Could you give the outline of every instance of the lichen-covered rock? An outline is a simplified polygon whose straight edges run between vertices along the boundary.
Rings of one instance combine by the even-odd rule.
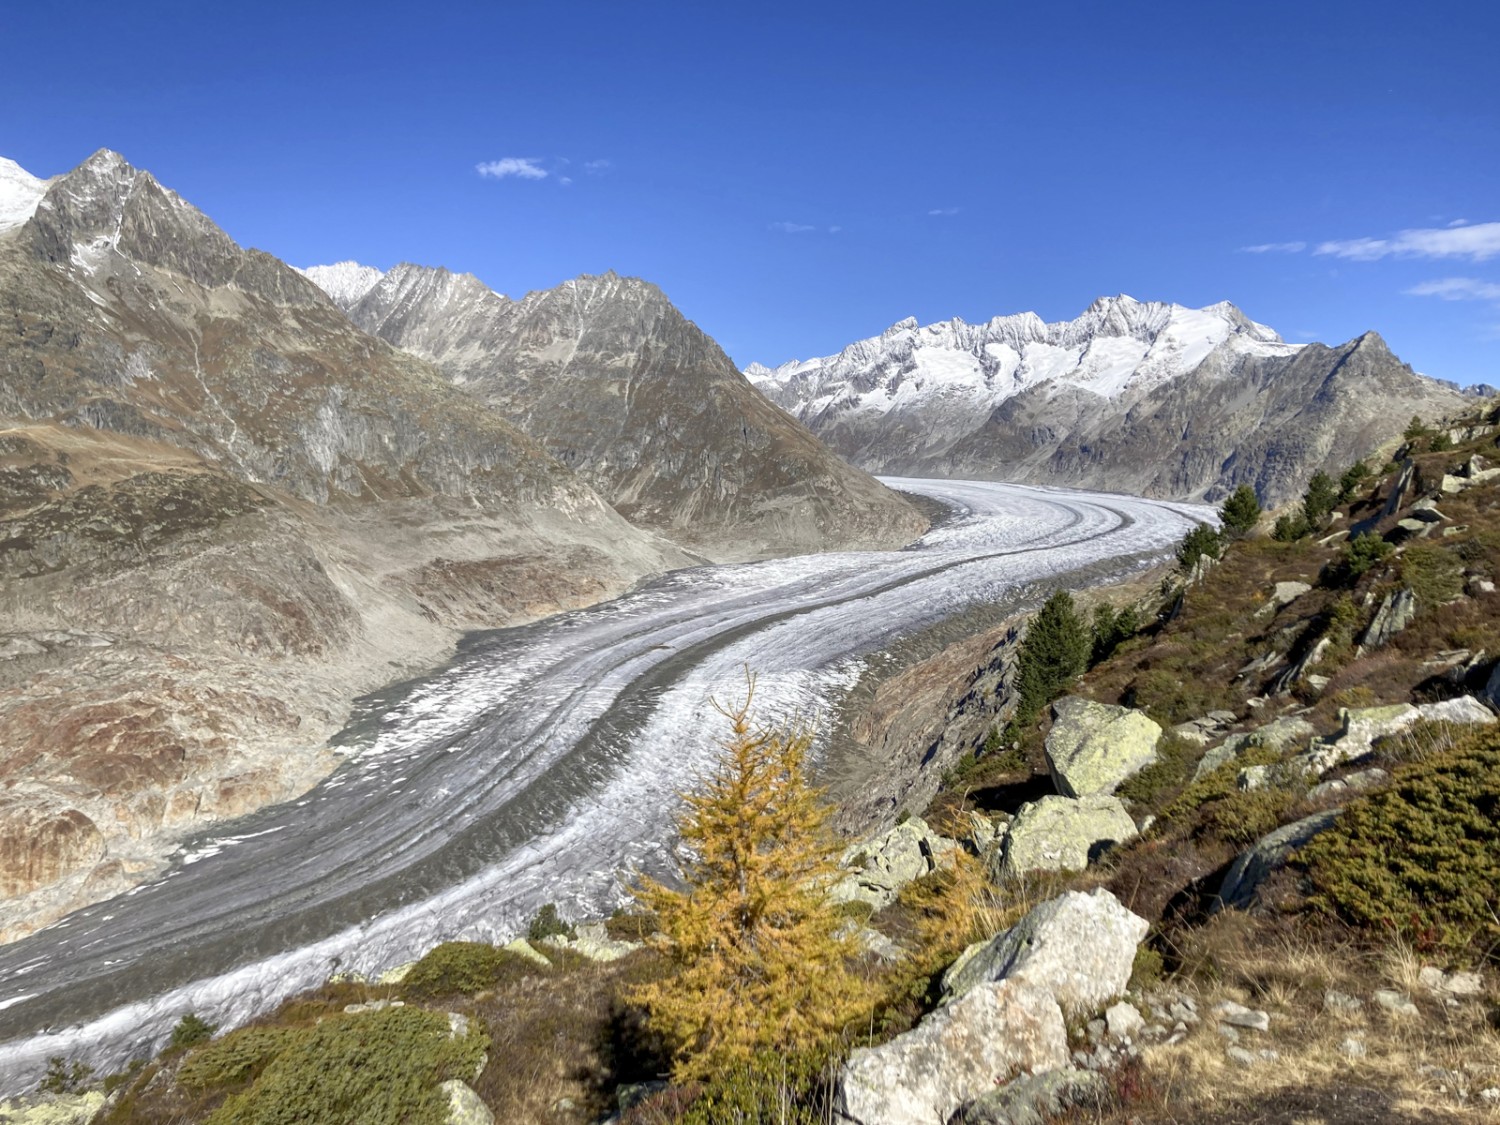
[[[1316,734],[1316,728],[1305,719],[1295,716],[1283,716],[1253,731],[1230,735],[1220,746],[1210,749],[1200,760],[1193,778],[1198,780],[1220,766],[1234,759],[1247,748],[1262,748],[1281,751],[1298,742],[1309,740]]]
[[[543,939],[543,944],[570,951],[595,962],[612,962],[642,947],[641,943],[613,940],[603,923],[586,923],[577,925],[573,937],[555,936]],[[546,958],[536,950],[532,950],[533,956]]]
[[[875,838],[850,847],[842,856],[842,865],[852,870],[829,889],[829,899],[836,903],[857,901],[868,903],[875,911],[893,903],[903,887],[935,870],[942,856],[956,847],[954,842],[938,835],[920,817],[912,817]]]
[[[858,1125],[926,1125],[947,1121],[958,1109],[1021,1072],[1041,1073],[1067,1065],[1068,1052],[1063,1014],[1053,996],[1042,987],[1023,980],[1006,980],[980,985],[961,998],[924,1018],[916,1028],[881,1046],[855,1050],[841,1071],[836,1106],[842,1120]]]
[[[1249,905],[1259,887],[1270,874],[1285,863],[1290,854],[1333,825],[1341,810],[1331,810],[1315,814],[1279,828],[1264,836],[1236,858],[1221,884],[1216,908],[1242,908]]]
[[[1313,589],[1309,584],[1298,581],[1284,581],[1275,583],[1271,598],[1254,614],[1258,618],[1273,616],[1277,611]]]
[[[1069,1067],[1033,1075],[1021,1075],[1001,1088],[988,1092],[965,1106],[953,1120],[953,1125],[1043,1125],[1060,1119],[1070,1108],[1103,1104],[1108,1092],[1108,1084],[1103,1075],[1097,1072]]]
[[[1024,979],[1047,990],[1070,1016],[1089,1015],[1126,990],[1137,949],[1149,929],[1149,923],[1123,906],[1114,895],[1100,887],[1089,895],[1072,890],[1033,909],[1016,926],[988,941],[970,946],[942,978],[943,997],[953,999],[989,980]]]
[[[1112,792],[1122,781],[1154,762],[1162,727],[1141,712],[1123,707],[1097,703],[1080,697],[1066,697],[1053,704],[1054,723],[1046,741],[1046,755],[1053,778],[1060,793],[1073,798]]]
[[[106,1105],[106,1096],[98,1090],[75,1094],[44,1094],[18,1100],[0,1102],[0,1125],[88,1125]]]
[[[1052,795],[1022,806],[1008,828],[1002,847],[992,854],[991,870],[1000,879],[1008,879],[1038,871],[1080,871],[1109,847],[1137,836],[1137,827],[1117,797],[1103,795],[1074,798]]]
[[[496,1125],[494,1116],[476,1092],[464,1082],[457,1080],[449,1080],[440,1084],[439,1088],[447,1099],[447,1115],[445,1125]]]

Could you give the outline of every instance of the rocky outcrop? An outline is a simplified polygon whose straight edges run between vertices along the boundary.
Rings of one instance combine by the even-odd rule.
[[[1098,794],[1112,794],[1121,782],[1156,761],[1156,747],[1163,729],[1142,712],[1070,696],[1053,703],[1054,723],[1044,745],[1050,771],[1060,794],[1075,798]]]
[[[1318,813],[1281,827],[1267,834],[1238,856],[1223,879],[1215,908],[1243,908],[1250,904],[1260,886],[1275,870],[1284,865],[1293,852],[1333,825],[1341,810],[1332,810]]]
[[[511,302],[471,276],[401,264],[352,301],[360,286],[340,277],[332,282],[353,321],[368,332],[438,365],[453,383],[523,430],[600,491],[625,517],[721,562],[811,550],[901,546],[921,533],[926,522],[914,508],[864,473],[842,462],[801,425],[771,404],[744,379],[718,345],[678,311],[658,288],[639,279],[589,275]]]
[[[8,752],[0,763],[0,838],[19,842],[0,852],[0,936],[14,936],[147,876],[184,831],[304,792],[333,765],[322,744],[343,722],[353,697],[443,659],[461,630],[516,623],[614,595],[646,575],[691,562],[691,556],[627,523],[586,482],[501,418],[478,409],[435,368],[355,329],[314,284],[270,256],[241,248],[189,204],[113,153],[103,152],[47,185],[30,218],[0,234],[0,734]]]
[[[1470,401],[1455,388],[1413,373],[1373,331],[1340,346],[1289,345],[1227,303],[1196,310],[1121,296],[1101,299],[1075,320],[1048,325],[1029,312],[973,326],[957,320],[922,326],[910,319],[827,358],[746,369],[754,382],[838,451],[865,468],[890,473],[1005,479],[1215,501],[1242,483],[1252,485],[1264,504],[1280,504],[1297,498],[1316,469],[1336,472],[1399,434],[1413,413],[1430,418],[1459,411]]]
[[[961,955],[943,976],[942,989],[945,1000],[960,997],[984,982],[1022,978],[1046,989],[1070,1016],[1091,1013],[1124,992],[1131,975],[1136,950],[1149,928],[1149,922],[1126,909],[1112,894],[1102,888],[1088,894],[1072,890],[1033,909],[1015,926],[987,942],[974,944]]]
[[[841,1120],[858,1125],[923,1125],[947,1121],[960,1107],[1020,1072],[1043,1072],[1064,1066],[1068,1059],[1066,1031],[1059,1004],[1044,988],[1018,979],[981,985],[925,1019],[914,1029],[879,1047],[855,1050],[841,1072],[836,1108]]]
[[[1108,1095],[1108,1083],[1103,1075],[1094,1071],[1065,1068],[1032,1075],[1023,1075],[997,1089],[982,1095],[964,1106],[960,1114],[953,1119],[955,1125],[1043,1125],[1058,1120],[1073,1107],[1103,1104]]]
[[[1076,799],[1062,796],[1046,796],[1022,806],[1010,824],[1000,848],[992,854],[992,874],[998,881],[1017,878],[1033,872],[1058,871],[1080,871],[1110,847],[1137,836],[1136,825],[1117,798],[1100,794]]]
[[[833,902],[865,902],[874,910],[881,910],[895,901],[902,888],[936,870],[957,847],[955,842],[933,832],[923,819],[912,817],[886,832],[846,850],[840,865],[851,872],[831,886],[828,893]]]
[[[1064,1017],[1089,1017],[1126,988],[1138,944],[1149,926],[1101,888],[1089,896],[1073,891],[1035,908],[1013,929],[967,951],[945,978],[945,1003],[912,1030],[881,1046],[854,1051],[841,1072],[835,1107],[842,1120],[860,1125],[915,1125],[920,1122],[1031,1120],[997,1115],[1023,1112],[1065,1095],[1060,1083],[1035,1084],[1036,1077],[1065,1069],[1069,1061]],[[1010,1098],[996,1100],[997,1090],[1011,1090]]]
[[[1417,606],[1414,591],[1405,587],[1386,595],[1382,600],[1370,622],[1357,640],[1361,646],[1371,648],[1380,647],[1386,644],[1409,625],[1416,615]]]

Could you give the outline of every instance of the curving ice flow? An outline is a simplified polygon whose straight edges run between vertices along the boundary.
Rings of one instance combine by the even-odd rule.
[[[548,900],[576,913],[602,908],[618,897],[620,872],[668,865],[675,796],[710,764],[721,725],[709,697],[736,693],[745,665],[758,671],[758,716],[828,712],[859,676],[865,659],[903,636],[980,604],[1034,605],[1052,585],[1098,581],[1157,559],[1210,511],[1199,506],[989,483],[893,479],[887,484],[947,503],[955,517],[904,551],[829,554],[675,572],[608,604],[473,638],[441,673],[373,698],[339,741],[345,764],[303,799],[267,809],[187,842],[165,877],[0,949],[0,1094],[34,1084],[50,1055],[79,1056],[106,1070],[153,1049],[187,1010],[224,1025],[241,1021],[341,969],[370,972],[411,959],[441,939],[507,937]]]

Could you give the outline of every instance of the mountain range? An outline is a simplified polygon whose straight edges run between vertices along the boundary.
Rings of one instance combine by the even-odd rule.
[[[592,412],[569,432],[508,408],[498,380],[474,368],[480,397],[429,361],[358,328],[316,283],[268,254],[240,247],[199,210],[115,153],[101,150],[70,173],[45,181],[0,161],[0,746],[0,935],[14,936],[152,875],[184,831],[301,793],[336,764],[326,739],[344,723],[352,698],[446,659],[460,631],[509,625],[610,597],[651,575],[714,558],[907,543],[926,526],[914,507],[826,451],[797,423],[759,398],[718,351],[652,287],[619,279],[583,279],[533,303],[509,346],[575,386],[561,401]],[[387,277],[369,296],[391,299],[382,328],[394,331],[398,277]]]
[[[1198,309],[1120,296],[1100,299],[1075,320],[1047,324],[1034,313],[998,317],[979,325],[956,319],[924,326],[909,318],[830,357],[745,369],[750,382],[852,462],[875,472],[1048,483],[1173,498],[1217,500],[1241,483],[1252,485],[1267,505],[1294,499],[1317,469],[1337,471],[1400,433],[1413,413],[1434,420],[1461,408],[1469,399],[1453,385],[1419,375],[1397,359],[1374,331],[1342,345],[1290,344],[1227,302]]]

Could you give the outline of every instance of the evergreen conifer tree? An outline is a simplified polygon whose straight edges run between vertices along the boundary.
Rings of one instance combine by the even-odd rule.
[[[1310,480],[1303,502],[1303,515],[1309,527],[1313,529],[1320,528],[1338,502],[1338,493],[1333,481],[1326,472],[1318,471]]]
[[[1092,632],[1079,617],[1072,596],[1064,589],[1053,593],[1032,622],[1018,652],[1016,681],[1017,693],[1016,722],[1023,724],[1031,721],[1046,705],[1063,692],[1069,683],[1086,669],[1093,642]]]
[[[1259,520],[1262,510],[1253,487],[1241,483],[1224,503],[1219,513],[1225,531],[1234,538],[1242,537],[1252,531]]]
[[[720,709],[732,726],[719,763],[702,791],[687,795],[678,831],[690,854],[683,863],[683,890],[646,878],[634,892],[639,902],[655,914],[660,928],[652,940],[677,971],[668,978],[637,987],[630,996],[645,1009],[648,1026],[671,1045],[675,1081],[703,1080],[771,1049],[787,1053],[814,1051],[836,1039],[845,1026],[868,1008],[864,987],[848,966],[856,951],[850,938],[838,936],[845,920],[825,898],[836,871],[837,846],[828,824],[829,810],[805,776],[811,736],[807,730],[755,729],[749,719],[755,683],[751,676],[745,702],[732,710]]]

